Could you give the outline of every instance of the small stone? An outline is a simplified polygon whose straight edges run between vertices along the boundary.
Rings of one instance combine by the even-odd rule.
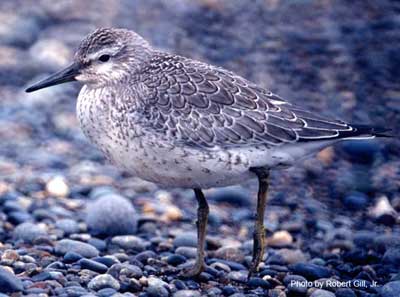
[[[244,187],[238,186],[230,186],[232,187],[220,188],[214,189],[208,192],[207,192],[206,196],[211,200],[213,200],[220,203],[228,203],[232,205],[244,207],[249,206],[251,205],[251,201],[249,193],[242,188]]]
[[[41,39],[35,43],[29,50],[30,56],[31,54],[32,59],[43,65],[53,65],[51,66],[58,69],[67,65],[71,58],[72,54],[68,47],[63,43],[55,39]]]
[[[223,263],[219,262],[215,262],[208,266],[208,267],[213,269],[216,271],[212,274],[214,275],[218,275],[218,272],[221,271],[226,272],[230,272],[231,270],[231,268],[227,265]]]
[[[112,236],[115,235],[127,235],[136,233],[137,227],[137,214],[131,202],[126,198],[114,193],[110,193],[100,196],[96,201],[89,203],[87,210],[86,223],[91,234],[96,235]]]
[[[69,263],[73,263],[80,260],[81,258],[82,260],[82,256],[80,254],[73,252],[67,252],[64,256],[64,262]]]
[[[108,271],[108,274],[112,275],[115,279],[120,279],[120,276],[124,276],[127,278],[132,278],[139,279],[143,276],[143,272],[141,268],[135,265],[133,265],[125,263],[121,264],[122,263],[119,263],[112,265]]]
[[[6,265],[10,266],[16,261],[20,258],[19,257],[18,253],[14,250],[6,250],[2,253],[1,258],[1,263]]]
[[[400,247],[396,247],[398,248],[389,248],[384,254],[382,261],[387,264],[392,265],[395,267],[400,267]]]
[[[343,202],[346,207],[351,210],[364,210],[366,207],[368,203],[368,196],[363,193],[359,192],[353,192],[343,198]]]
[[[173,242],[174,246],[179,247],[185,246],[188,247],[197,247],[197,234],[193,232],[184,232],[175,237],[175,238]]]
[[[312,297],[335,297],[335,294],[329,291],[321,289],[317,289],[309,296]]]
[[[83,269],[88,269],[99,273],[103,273],[107,272],[108,268],[107,266],[101,263],[88,259],[84,259],[86,258],[79,260],[79,263]]]
[[[55,252],[58,254],[64,255],[68,252],[74,252],[86,258],[91,258],[95,257],[99,255],[99,251],[93,246],[89,244],[82,242],[74,240],[68,239],[63,239],[59,241],[58,241],[55,246]]]
[[[27,243],[31,243],[36,239],[39,237],[47,235],[47,234],[43,227],[40,226],[29,222],[24,222],[26,223],[19,224],[14,230],[13,235],[16,240],[21,240]]]
[[[63,219],[56,221],[56,222],[55,226],[63,231],[65,235],[71,235],[69,234],[79,233],[80,230],[79,225],[77,222],[71,219]]]
[[[195,258],[197,254],[197,249],[195,247],[191,247],[181,246],[183,247],[178,247],[175,251],[175,252],[177,255],[181,255],[185,257],[190,259],[191,258]]]
[[[96,295],[100,297],[107,297],[114,296],[112,297],[122,296],[122,294],[117,294],[117,291],[115,289],[111,288],[105,288],[100,290],[98,290]],[[85,296],[88,297],[90,296]]]
[[[174,254],[169,256],[168,255],[167,262],[168,264],[173,266],[177,266],[186,262],[186,257],[185,257],[181,255]]]
[[[146,291],[150,297],[167,297],[169,296],[168,285],[167,283],[156,277],[152,276],[148,278],[148,287]]]
[[[336,297],[357,297],[357,296],[354,292],[354,291],[349,288],[339,288],[339,289],[335,291],[335,293]]]
[[[173,297],[199,297],[201,296],[200,292],[192,290],[182,290],[175,292],[173,295]]]
[[[13,274],[4,268],[0,266],[0,292],[3,293],[10,293],[22,291],[24,289],[21,280],[20,280]]]
[[[283,260],[286,264],[293,264],[306,261],[306,257],[302,251],[298,249],[293,250],[291,249],[280,249],[277,253]]]
[[[237,292],[237,288],[234,287],[230,285],[227,285],[223,287],[222,292],[225,296],[230,296],[236,293]]]
[[[9,222],[15,225],[21,224],[32,220],[32,216],[28,213],[24,211],[13,211],[9,213],[8,213],[7,217]]]
[[[286,275],[283,280],[283,281],[289,292],[290,293],[294,295],[299,294],[306,294],[308,288],[307,284],[307,280],[302,276],[298,275]]]
[[[215,257],[218,258],[231,261],[237,262],[242,263],[245,257],[244,253],[238,248],[236,247],[222,247],[215,251]]]
[[[391,206],[390,202],[386,196],[381,196],[377,201],[374,207],[370,209],[369,214],[376,222],[386,225],[390,226],[394,224],[395,223],[397,218],[397,214],[393,207]]]
[[[243,264],[232,261],[225,260],[221,259],[213,259],[213,262],[212,260],[211,264],[217,262],[222,263],[228,266],[229,266],[230,269],[235,271],[246,270],[246,268]]]
[[[120,263],[118,259],[116,257],[112,256],[105,256],[103,257],[97,257],[92,259],[95,261],[101,263],[107,266],[107,267],[111,267],[112,265]]]
[[[124,249],[133,249],[137,251],[141,251],[145,250],[146,245],[147,245],[145,241],[141,238],[133,235],[119,235],[121,236],[116,236],[112,238],[111,243],[115,244]]]
[[[95,291],[98,291],[105,288],[112,288],[116,290],[117,292],[120,288],[120,286],[119,282],[110,275],[106,274],[102,274],[95,277],[88,283],[88,288]]]
[[[252,277],[247,283],[249,287],[256,288],[260,287],[264,289],[268,289],[272,287],[270,283],[268,281],[258,277]]]
[[[273,234],[272,237],[267,239],[267,245],[269,246],[276,247],[280,247],[290,245],[293,243],[293,238],[289,232],[285,230],[281,230],[283,231],[278,231]]]
[[[58,197],[64,197],[68,196],[69,192],[69,188],[64,177],[60,176],[56,176],[49,180],[46,185],[46,189],[49,194]]]
[[[161,220],[170,221],[178,221],[182,219],[183,215],[181,209],[173,205],[168,205],[165,210],[165,211],[161,217]]]
[[[21,47],[25,47],[31,44],[36,39],[40,32],[40,28],[39,21],[34,15],[13,14],[5,12],[1,12],[0,16],[2,20],[0,27],[0,44],[11,45]]]
[[[380,289],[379,296],[382,297],[396,297],[400,296],[400,281],[393,281],[387,283]]]
[[[135,258],[136,258],[136,260],[144,264],[146,264],[148,259],[153,258],[153,259],[157,258],[157,254],[153,251],[149,250],[145,251],[144,251],[137,254]]]
[[[212,287],[207,290],[207,296],[210,297],[218,297],[222,295],[222,291],[221,289],[216,287]]]
[[[298,263],[290,265],[289,266],[290,270],[297,274],[304,276],[307,280],[314,280],[322,278],[327,278],[331,276],[331,271],[327,268],[318,265],[306,263]]]
[[[227,274],[227,278],[233,281],[239,282],[242,283],[246,283],[247,281],[247,276],[248,272],[243,270],[239,270],[241,271],[232,271]]]

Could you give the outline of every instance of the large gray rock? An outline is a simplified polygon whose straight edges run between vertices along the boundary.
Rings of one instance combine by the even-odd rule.
[[[137,214],[133,206],[129,200],[115,193],[107,193],[88,205],[87,210],[86,223],[89,229],[89,232],[94,235],[101,235],[106,236],[134,234],[137,229]]]

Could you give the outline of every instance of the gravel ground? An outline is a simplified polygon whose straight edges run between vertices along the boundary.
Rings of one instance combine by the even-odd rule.
[[[0,214],[0,296],[114,296],[230,296],[393,297],[400,296],[400,168],[398,139],[356,143],[350,142],[329,149],[289,170],[274,172],[265,221],[268,228],[268,248],[259,273],[248,282],[246,276],[251,258],[251,237],[256,186],[255,181],[236,187],[206,191],[211,205],[210,224],[207,240],[207,270],[197,279],[185,280],[178,277],[179,269],[193,261],[195,254],[195,199],[191,191],[176,189],[165,190],[114,168],[83,138],[75,117],[75,99],[80,85],[63,85],[27,95],[22,91],[28,84],[68,63],[80,39],[98,26],[118,26],[134,29],[158,47],[229,68],[294,102],[299,101],[309,109],[357,123],[373,123],[393,128],[394,136],[400,132],[400,86],[399,82],[400,6],[396,1],[356,1],[266,0],[262,1],[216,0],[79,1],[75,0],[2,0],[0,6]]]

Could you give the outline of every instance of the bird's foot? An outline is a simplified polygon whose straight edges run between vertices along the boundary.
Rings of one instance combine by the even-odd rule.
[[[249,281],[251,277],[258,271],[258,267],[259,263],[252,262],[251,266],[250,266],[247,278]]]
[[[183,268],[180,273],[180,277],[181,276],[184,278],[194,278],[198,276],[203,272],[205,268],[205,264],[200,262],[196,262],[192,267],[187,268]]]

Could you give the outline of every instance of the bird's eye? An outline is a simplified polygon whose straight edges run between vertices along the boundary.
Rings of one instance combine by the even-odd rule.
[[[97,59],[102,62],[105,62],[109,61],[110,57],[110,55],[105,54],[103,55],[102,55]]]

